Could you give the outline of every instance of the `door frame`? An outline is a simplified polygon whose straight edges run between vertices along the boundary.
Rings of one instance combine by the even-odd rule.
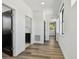
[[[15,23],[16,19],[16,15],[14,14],[16,14],[16,10],[12,7],[3,3],[1,4],[11,9],[11,14],[12,12],[11,17],[11,26],[12,38],[12,56],[16,56],[15,52],[16,54],[16,47],[15,49],[16,45],[15,43],[16,41],[16,37],[15,33],[16,35],[15,30],[16,30],[15,27],[16,23],[15,25],[16,21]],[[3,20],[2,22],[2,27],[3,25]]]
[[[46,21],[44,21],[44,43],[46,39]]]
[[[30,28],[31,26],[30,31],[30,35],[31,33],[30,38],[30,43],[28,44],[31,44],[32,43],[32,18],[28,16],[25,16],[25,31],[26,29],[26,19],[29,19],[31,21],[30,24]],[[26,30],[25,33],[26,35]],[[26,38],[25,37],[25,39],[26,39]],[[26,45],[26,42],[25,43]]]

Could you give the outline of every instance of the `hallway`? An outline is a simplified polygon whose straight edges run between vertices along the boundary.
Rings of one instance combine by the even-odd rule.
[[[28,49],[27,47],[25,51],[18,56],[16,57],[11,57],[3,53],[3,59],[64,59],[63,55],[60,48],[58,44],[54,38],[55,37],[50,37],[50,39],[48,43],[47,41],[44,45],[40,44],[34,44],[28,47]]]
[[[1,37],[2,54],[1,54],[2,59],[77,59],[77,27],[77,1],[75,0],[7,0],[2,0],[2,14],[1,32],[2,36]],[[52,23],[56,23],[54,24],[52,26]],[[53,36],[57,35],[56,36],[56,37]],[[54,29],[56,30],[53,30]]]

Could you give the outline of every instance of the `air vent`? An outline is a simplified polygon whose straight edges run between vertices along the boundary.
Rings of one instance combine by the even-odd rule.
[[[40,41],[40,35],[35,35],[35,41]]]

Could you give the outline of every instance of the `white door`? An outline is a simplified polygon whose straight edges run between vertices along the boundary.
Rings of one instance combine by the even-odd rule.
[[[26,16],[25,19],[25,33],[31,33],[32,25],[32,19],[30,17]]]

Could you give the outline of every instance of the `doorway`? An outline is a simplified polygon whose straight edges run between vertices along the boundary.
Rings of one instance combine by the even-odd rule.
[[[56,22],[52,22],[50,23],[49,24],[49,38],[52,37],[54,37],[56,40]]]
[[[27,16],[25,16],[25,41],[26,47],[30,45],[31,41],[31,37],[32,29],[32,21],[31,17]]]
[[[2,5],[3,9],[2,16],[2,52],[6,53],[7,54],[12,56],[13,54],[13,15],[12,17],[13,12],[12,14],[13,10],[5,5]]]

